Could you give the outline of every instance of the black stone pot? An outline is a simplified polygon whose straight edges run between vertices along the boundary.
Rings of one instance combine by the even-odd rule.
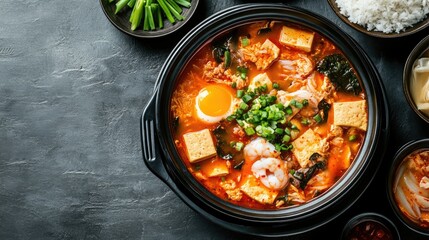
[[[309,231],[329,222],[348,209],[362,194],[371,182],[379,167],[384,155],[388,132],[388,107],[381,80],[374,66],[368,57],[356,42],[333,23],[323,17],[314,14],[305,10],[280,4],[243,4],[226,9],[215,14],[199,24],[184,37],[173,50],[163,66],[156,82],[154,94],[144,110],[141,121],[143,159],[147,167],[173,190],[187,205],[213,222],[231,230],[257,236],[272,237],[288,236],[295,235]],[[279,210],[254,210],[236,206],[216,197],[199,184],[189,172],[180,158],[171,135],[170,101],[177,77],[193,54],[206,42],[219,34],[237,26],[251,22],[270,19],[286,21],[304,26],[320,33],[335,43],[344,53],[353,65],[361,78],[368,101],[368,125],[367,134],[360,152],[349,169],[330,190],[307,203],[303,205]]]

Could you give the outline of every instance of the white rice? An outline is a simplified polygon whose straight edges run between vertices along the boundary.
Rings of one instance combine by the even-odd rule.
[[[371,31],[377,31],[386,33],[390,33],[394,32],[398,33],[406,28],[410,27],[426,18],[429,11],[429,0],[335,0],[340,9],[340,13],[348,18],[352,22],[360,25]]]

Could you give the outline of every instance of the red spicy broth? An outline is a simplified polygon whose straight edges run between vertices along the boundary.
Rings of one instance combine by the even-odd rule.
[[[325,192],[346,172],[359,152],[366,133],[367,115],[366,96],[354,71],[346,56],[328,39],[314,31],[288,22],[272,21],[260,21],[241,26],[208,42],[192,57],[179,77],[171,101],[171,119],[174,126],[172,134],[178,151],[184,163],[195,178],[208,190],[220,198],[242,207],[257,209],[276,209],[303,204]],[[350,79],[354,79],[353,88],[345,89],[328,67],[338,62],[349,68]]]

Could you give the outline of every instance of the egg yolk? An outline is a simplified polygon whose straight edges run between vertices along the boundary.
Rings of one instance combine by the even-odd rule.
[[[232,96],[228,89],[222,86],[216,85],[209,85],[201,90],[198,96],[197,103],[201,111],[205,114],[209,116],[219,116],[223,115],[228,112],[231,106]]]

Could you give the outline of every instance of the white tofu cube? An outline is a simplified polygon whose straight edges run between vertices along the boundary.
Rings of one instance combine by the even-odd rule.
[[[304,168],[308,166],[310,162],[310,156],[314,153],[321,153],[322,151],[322,142],[323,144],[321,137],[315,133],[312,129],[308,129],[307,131],[292,142],[293,147],[292,151],[296,158],[302,168]]]
[[[285,26],[283,26],[280,35],[279,42],[284,45],[308,52],[310,52],[312,47],[312,43],[314,38],[314,32],[310,32]]]
[[[196,132],[190,132],[183,135],[190,163],[193,163],[204,160],[217,155],[217,153],[213,141],[210,131],[208,129],[204,129]]]
[[[367,117],[366,104],[365,100],[358,100],[360,101],[344,102],[336,102],[333,104],[334,116],[334,125],[340,126],[344,126],[353,127],[366,131],[367,129]]]
[[[273,204],[279,193],[278,191],[274,190],[272,190],[264,186],[257,178],[252,175],[248,175],[244,180],[244,183],[240,186],[241,191],[251,198],[263,204]]]

